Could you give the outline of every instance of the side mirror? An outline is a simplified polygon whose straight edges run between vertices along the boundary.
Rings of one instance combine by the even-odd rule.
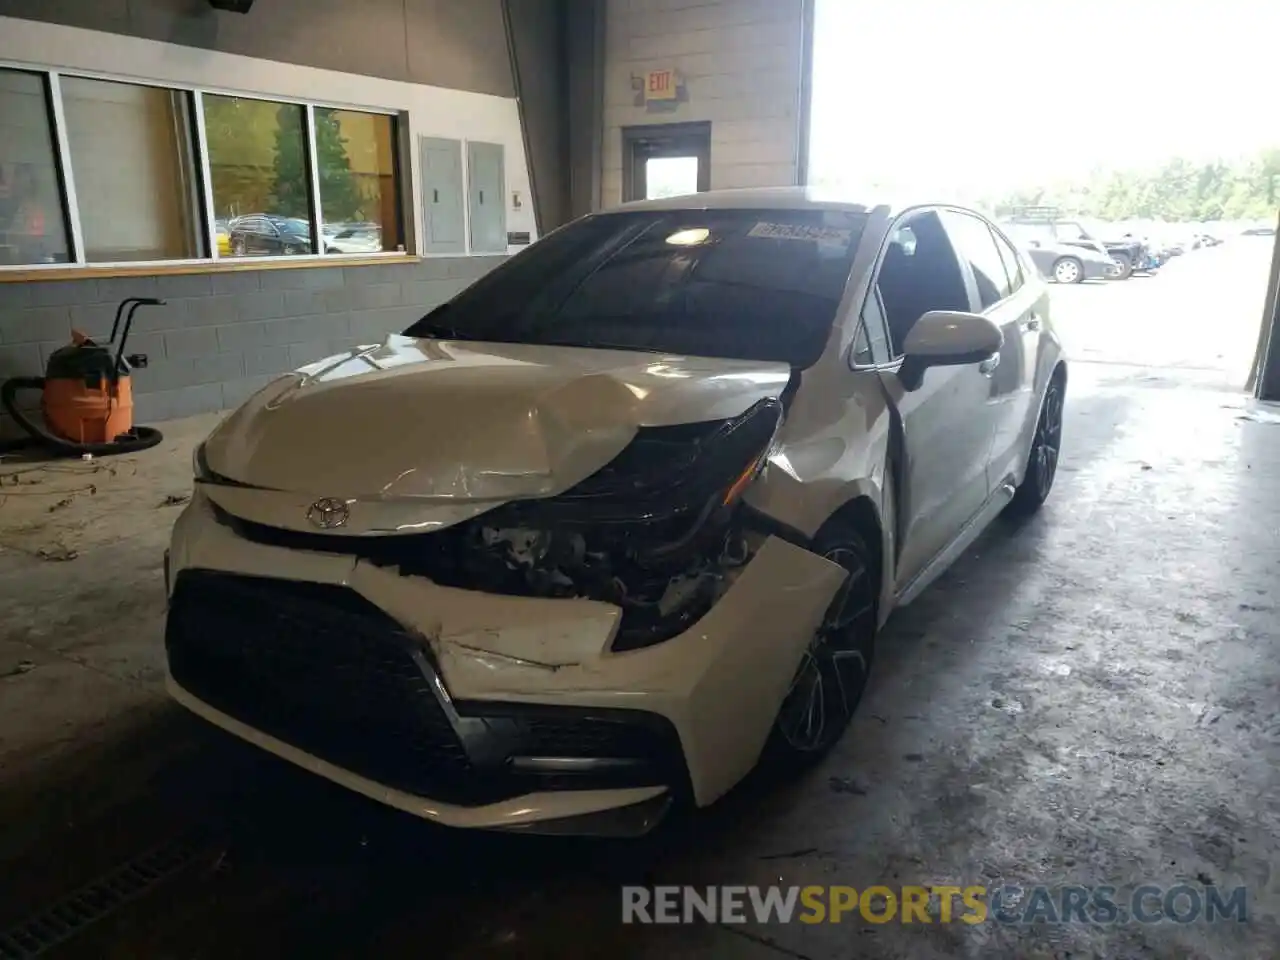
[[[956,311],[930,311],[922,316],[911,328],[903,345],[904,359],[897,375],[907,390],[916,390],[922,385],[924,373],[929,367],[964,365],[983,362],[999,351],[1003,344],[1003,334],[999,327],[989,319],[978,314]]]

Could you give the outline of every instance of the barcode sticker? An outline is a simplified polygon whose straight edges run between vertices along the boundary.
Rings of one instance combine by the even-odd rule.
[[[758,222],[748,233],[748,237],[770,239],[813,241],[825,245],[836,245],[847,246],[852,240],[852,231],[823,225]]]

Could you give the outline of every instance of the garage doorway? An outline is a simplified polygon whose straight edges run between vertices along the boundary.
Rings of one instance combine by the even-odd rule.
[[[628,127],[622,129],[624,165],[623,175],[623,198],[625,202],[680,196],[710,190],[710,148],[711,126],[709,121]]]
[[[1220,0],[1209,19],[1196,4],[1164,5],[1157,16],[1146,6],[1082,0],[1065,19],[1056,5],[994,0],[962,5],[942,0],[905,0],[896,4],[860,4],[839,0],[815,0],[807,180],[872,203],[881,197],[947,199],[987,212],[1016,243],[1032,249],[1051,282],[1052,321],[1072,357],[1112,376],[1166,379],[1239,389],[1248,385],[1256,356],[1280,201],[1280,127],[1254,97],[1274,87],[1274,40],[1280,33],[1280,5],[1246,0]],[[851,96],[849,37],[858,38],[857,75],[887,78],[873,96]],[[1069,64],[1098,63],[1099,77],[1082,78]]]

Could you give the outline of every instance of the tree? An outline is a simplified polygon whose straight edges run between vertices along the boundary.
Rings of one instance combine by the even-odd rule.
[[[336,111],[319,108],[314,110],[317,166],[324,219],[328,221],[350,221],[364,219],[364,203],[353,172]]]
[[[1157,168],[1148,170],[1100,168],[1081,180],[1042,187],[1017,189],[987,205],[999,210],[1035,204],[1058,206],[1067,212],[1109,220],[1152,219],[1175,221],[1233,219],[1273,219],[1280,204],[1280,148],[1270,148],[1249,159],[1198,163],[1174,156]]]
[[[301,110],[298,106],[282,105],[277,109],[277,123],[275,135],[274,166],[275,178],[270,213],[291,217],[310,219],[310,192],[307,178]]]

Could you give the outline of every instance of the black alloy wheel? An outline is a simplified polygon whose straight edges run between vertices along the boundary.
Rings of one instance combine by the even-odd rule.
[[[787,765],[809,762],[825,754],[839,739],[847,727],[866,688],[873,659],[876,628],[877,582],[873,568],[873,555],[859,534],[848,529],[836,532],[820,549],[820,555],[844,568],[849,575],[833,599],[823,621],[806,648],[778,714],[766,754]]]
[[[1051,379],[1044,398],[1029,453],[1024,477],[1007,509],[1013,514],[1025,516],[1032,514],[1042,506],[1051,491],[1059,461],[1063,422],[1064,385],[1061,377],[1055,374]]]

